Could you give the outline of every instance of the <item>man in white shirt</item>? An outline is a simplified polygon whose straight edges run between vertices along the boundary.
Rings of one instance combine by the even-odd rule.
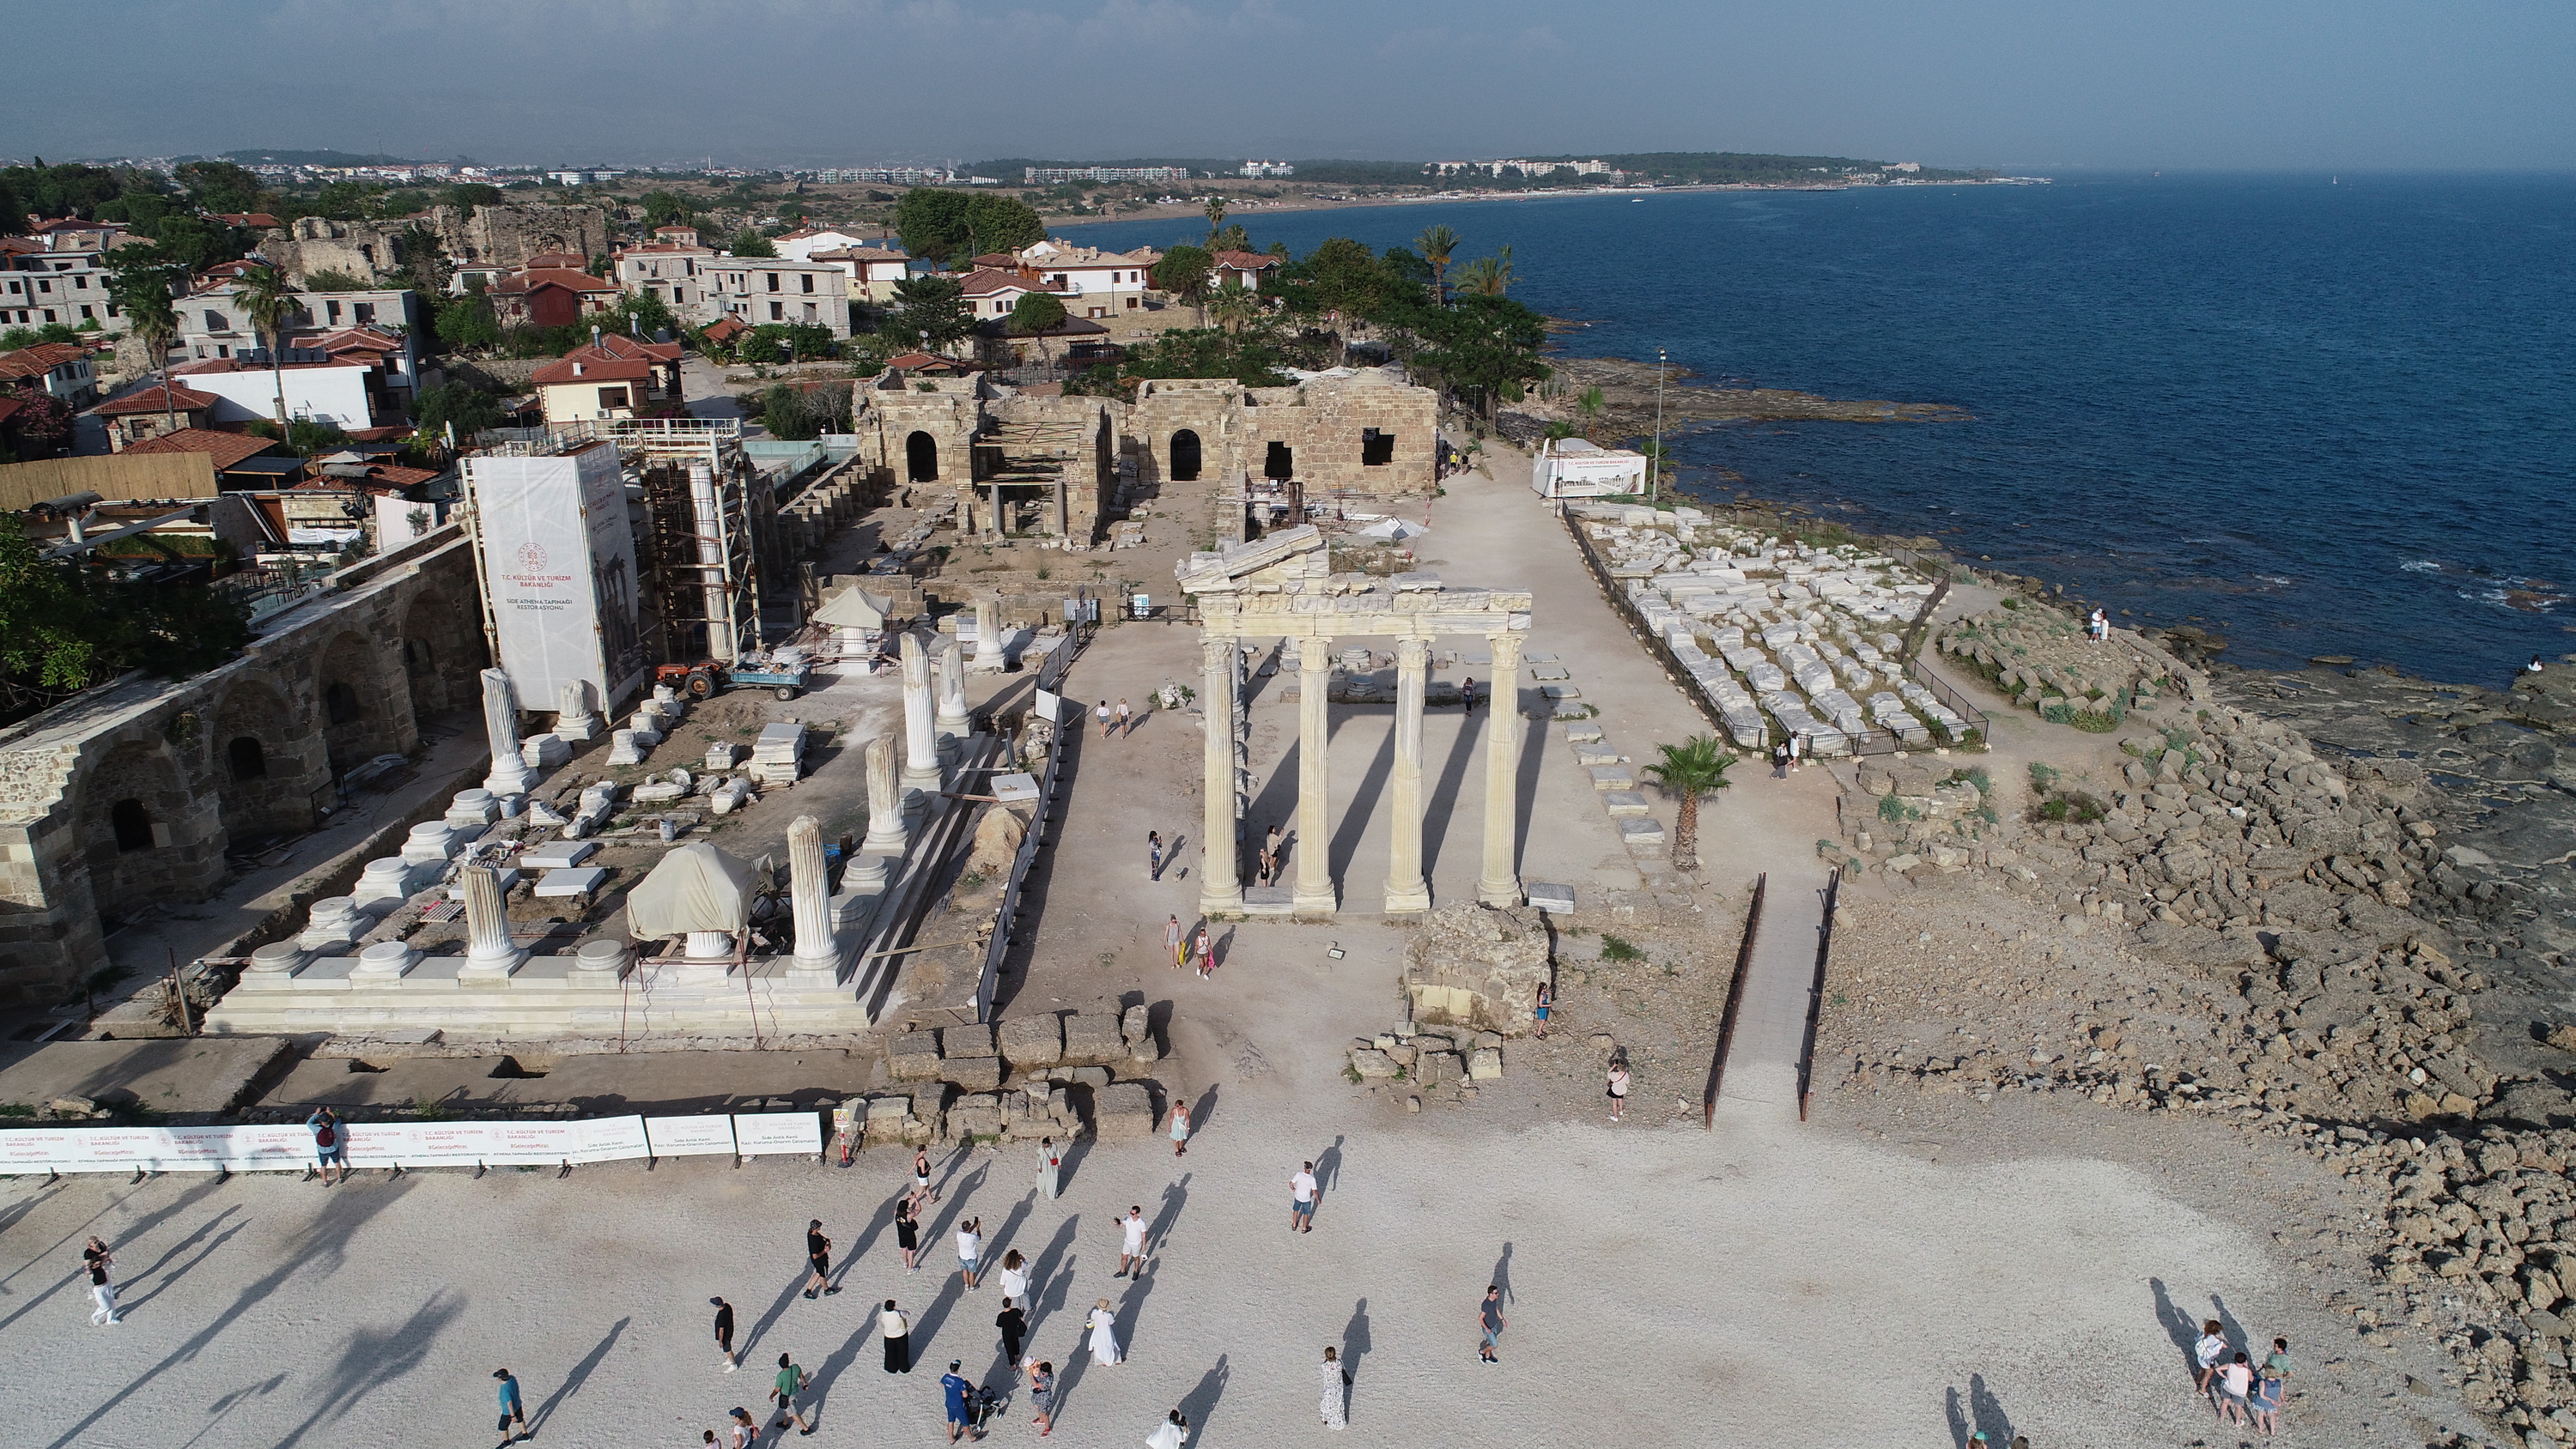
[[[1127,1277],[1132,1269],[1136,1276],[1141,1277],[1145,1252],[1146,1226],[1140,1205],[1131,1205],[1130,1213],[1119,1220],[1123,1234],[1121,1263],[1113,1277]]]
[[[982,1241],[980,1234],[980,1218],[971,1218],[960,1224],[956,1234],[956,1244],[965,1287],[971,1291],[979,1287],[979,1264]]]
[[[1305,1162],[1300,1171],[1292,1176],[1291,1232],[1310,1232],[1319,1186],[1315,1176],[1313,1162]]]

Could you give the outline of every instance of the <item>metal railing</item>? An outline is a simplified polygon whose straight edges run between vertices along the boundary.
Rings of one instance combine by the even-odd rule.
[[[1014,919],[1023,889],[1052,816],[1060,765],[1064,757],[1066,740],[1060,731],[1040,780],[1035,811],[1011,867],[1009,879],[984,957],[975,994],[976,1022],[991,1022],[1001,968],[1015,938]]]
[[[1813,979],[1811,983],[1798,1069],[1799,1121],[1807,1121],[1812,1084],[1815,1046],[1818,1033],[1826,974],[1842,876],[1842,867],[1833,868],[1821,894],[1823,899]]]
[[[1714,1113],[1735,1034],[1756,945],[1767,889],[1767,872],[1757,876],[1745,926],[1730,981],[1730,986],[1703,1098],[1704,1130],[1713,1130]]]

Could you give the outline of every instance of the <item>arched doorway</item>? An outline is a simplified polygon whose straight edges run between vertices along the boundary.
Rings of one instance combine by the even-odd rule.
[[[282,693],[267,680],[246,676],[229,689],[215,706],[212,738],[221,745],[213,780],[223,828],[231,840],[244,841],[311,828],[314,823],[314,792],[327,782],[323,733],[306,710],[291,707]],[[354,693],[343,707],[355,708]]]
[[[926,431],[914,431],[906,440],[906,456],[907,480],[915,483],[936,481],[939,476],[938,448],[936,441]]]
[[[264,748],[255,736],[243,735],[232,739],[227,746],[227,759],[232,778],[237,782],[265,778],[268,773]]]
[[[1284,442],[1270,441],[1267,446],[1263,471],[1264,478],[1276,480],[1289,480],[1295,477],[1293,450]]]
[[[1201,439],[1194,430],[1182,429],[1173,434],[1169,444],[1170,476],[1175,481],[1196,481],[1201,477],[1202,457]]]
[[[152,849],[155,844],[149,810],[140,798],[128,797],[114,801],[110,811],[110,824],[117,850],[122,854]]]

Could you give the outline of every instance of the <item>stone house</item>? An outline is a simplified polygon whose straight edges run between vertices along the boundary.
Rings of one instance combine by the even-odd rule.
[[[970,315],[984,321],[1008,316],[1023,296],[1035,293],[1055,295],[1071,311],[1074,297],[1067,285],[1042,279],[1034,271],[1024,268],[979,267],[960,282],[962,294]]]
[[[682,321],[696,321],[713,316],[707,301],[708,281],[706,274],[718,255],[711,249],[694,244],[658,241],[652,244],[625,248],[613,254],[615,280],[630,294],[652,297],[664,303]]]
[[[134,673],[0,731],[0,1005],[56,1002],[106,962],[104,935],[133,912],[161,903],[203,899],[227,877],[226,850],[237,844],[308,830],[339,799],[342,776],[384,754],[407,755],[419,747],[419,718],[475,706],[484,652],[468,543],[452,527],[332,575],[333,590],[273,617],[241,657],[188,680],[168,681]]]
[[[43,343],[0,355],[0,394],[22,389],[41,391],[77,408],[85,405],[97,396],[98,385],[89,347],[75,343]]]
[[[729,314],[755,327],[770,324],[822,326],[836,338],[849,337],[849,275],[838,265],[831,262],[726,256],[716,259],[708,273],[706,321]]]
[[[1020,265],[1034,270],[1041,280],[1063,290],[1068,313],[1074,317],[1098,320],[1123,312],[1143,310],[1150,287],[1150,271],[1162,256],[1149,246],[1127,253],[1105,252],[1048,238],[1021,250]]]
[[[619,283],[570,266],[533,267],[504,276],[485,290],[501,325],[531,325],[545,328],[572,325],[612,309],[624,290]]]
[[[105,423],[111,453],[164,433],[204,428],[211,419],[217,396],[174,384],[154,384],[98,405],[90,412]]]
[[[121,312],[110,296],[104,254],[127,239],[121,226],[68,219],[37,223],[27,237],[0,238],[0,323],[36,326],[57,322],[77,328],[86,322],[108,331]]]

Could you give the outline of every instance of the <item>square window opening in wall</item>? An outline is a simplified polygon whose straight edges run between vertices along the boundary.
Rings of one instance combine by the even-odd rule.
[[[1365,428],[1362,432],[1362,464],[1369,467],[1386,466],[1392,462],[1395,445],[1395,435],[1376,428]]]

